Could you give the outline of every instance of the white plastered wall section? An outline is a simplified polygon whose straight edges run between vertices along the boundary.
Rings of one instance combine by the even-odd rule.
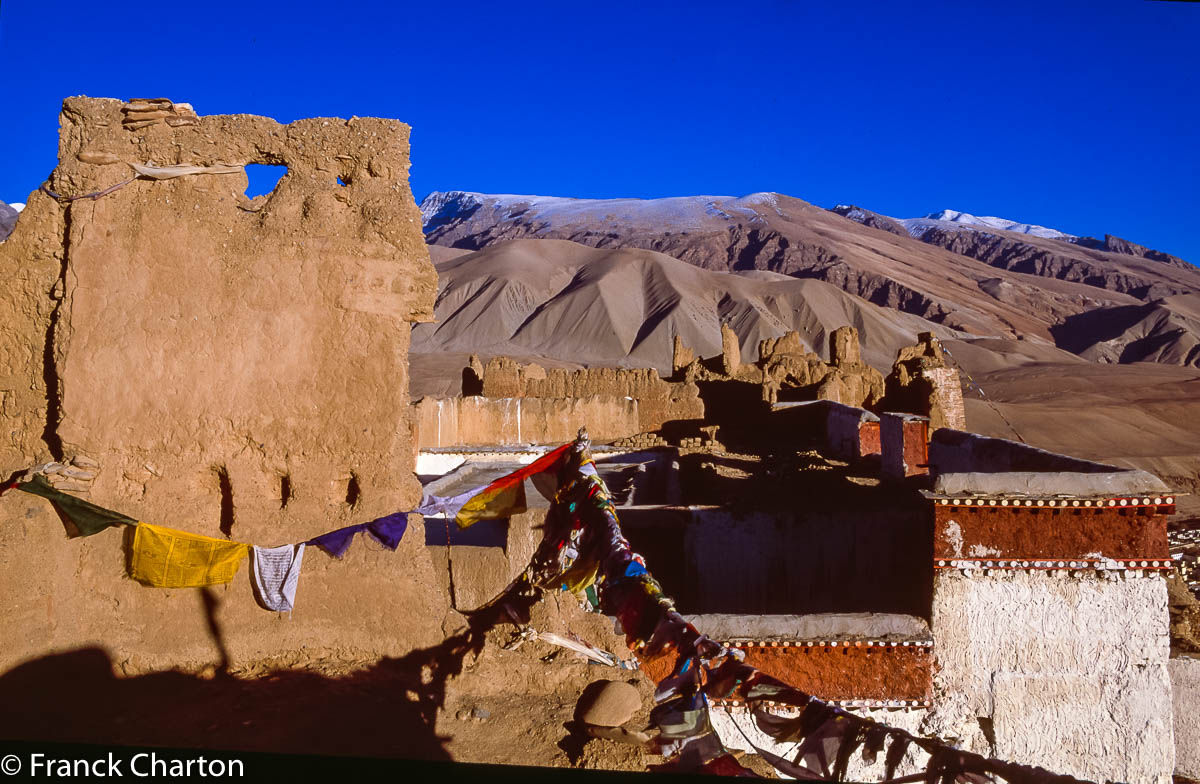
[[[932,621],[937,661],[934,707],[923,729],[958,741],[973,751],[1093,781],[1170,784],[1175,763],[1171,682],[1168,674],[1169,638],[1166,587],[1161,576],[1133,572],[993,572],[985,576],[968,576],[953,570],[936,576]]]
[[[1179,657],[1170,660],[1169,667],[1172,683],[1175,717],[1176,775],[1200,780],[1200,658]]]

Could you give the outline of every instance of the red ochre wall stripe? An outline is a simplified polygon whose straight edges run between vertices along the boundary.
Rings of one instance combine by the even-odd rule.
[[[1099,556],[1110,559],[1169,559],[1165,511],[1155,506],[1097,506],[1089,507],[1005,506],[976,503],[970,506],[942,505],[934,504],[935,516],[934,561],[980,556],[997,559],[1036,559],[1075,560]]]
[[[873,702],[906,701],[927,702],[931,694],[933,659],[932,643],[914,642],[891,644],[879,641],[820,641],[816,642],[761,643],[729,642],[725,644],[745,651],[747,664],[794,687],[829,701],[868,701]],[[643,663],[642,668],[652,680],[667,676],[673,663],[672,656]]]

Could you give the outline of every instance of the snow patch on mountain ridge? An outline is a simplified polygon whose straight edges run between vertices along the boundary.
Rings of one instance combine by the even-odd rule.
[[[908,219],[899,219],[912,233],[912,225],[927,225],[916,223],[920,221],[930,221],[955,223],[996,229],[1053,239],[1071,239],[1075,236],[1054,229],[1034,224],[1022,223],[994,216],[976,216],[965,212],[948,209],[944,209],[939,212],[927,214],[924,218]]]
[[[471,192],[451,191],[431,193],[421,204],[424,230],[428,233],[437,226],[480,209],[492,210],[496,215],[510,218],[530,211],[549,224],[558,226],[599,222],[611,224],[643,224],[649,222],[681,229],[698,229],[711,219],[763,221],[760,211],[766,206],[779,213],[778,194],[762,192],[739,197],[719,195],[706,195],[649,199],[626,198],[610,199],[584,199],[513,194],[483,194]]]

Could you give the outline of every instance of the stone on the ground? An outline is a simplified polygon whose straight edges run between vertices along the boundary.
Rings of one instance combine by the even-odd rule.
[[[599,681],[592,684],[586,689],[577,706],[576,715],[577,719],[586,724],[604,727],[618,727],[631,719],[641,706],[641,697],[637,689],[630,684],[617,681]]]

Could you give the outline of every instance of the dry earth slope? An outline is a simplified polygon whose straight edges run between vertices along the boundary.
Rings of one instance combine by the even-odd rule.
[[[438,262],[439,289],[434,322],[413,329],[413,352],[469,352],[552,358],[585,363],[670,368],[674,335],[704,356],[720,354],[720,324],[727,323],[738,333],[745,361],[757,360],[757,342],[795,329],[816,352],[827,356],[828,333],[847,323],[858,327],[866,360],[880,367],[889,367],[899,347],[911,344],[919,332],[932,330],[944,338],[969,337],[963,333],[913,315],[875,305],[825,282],[762,271],[731,273],[702,269],[657,252],[631,248],[595,249],[571,241],[522,239],[496,243],[482,250]]]

